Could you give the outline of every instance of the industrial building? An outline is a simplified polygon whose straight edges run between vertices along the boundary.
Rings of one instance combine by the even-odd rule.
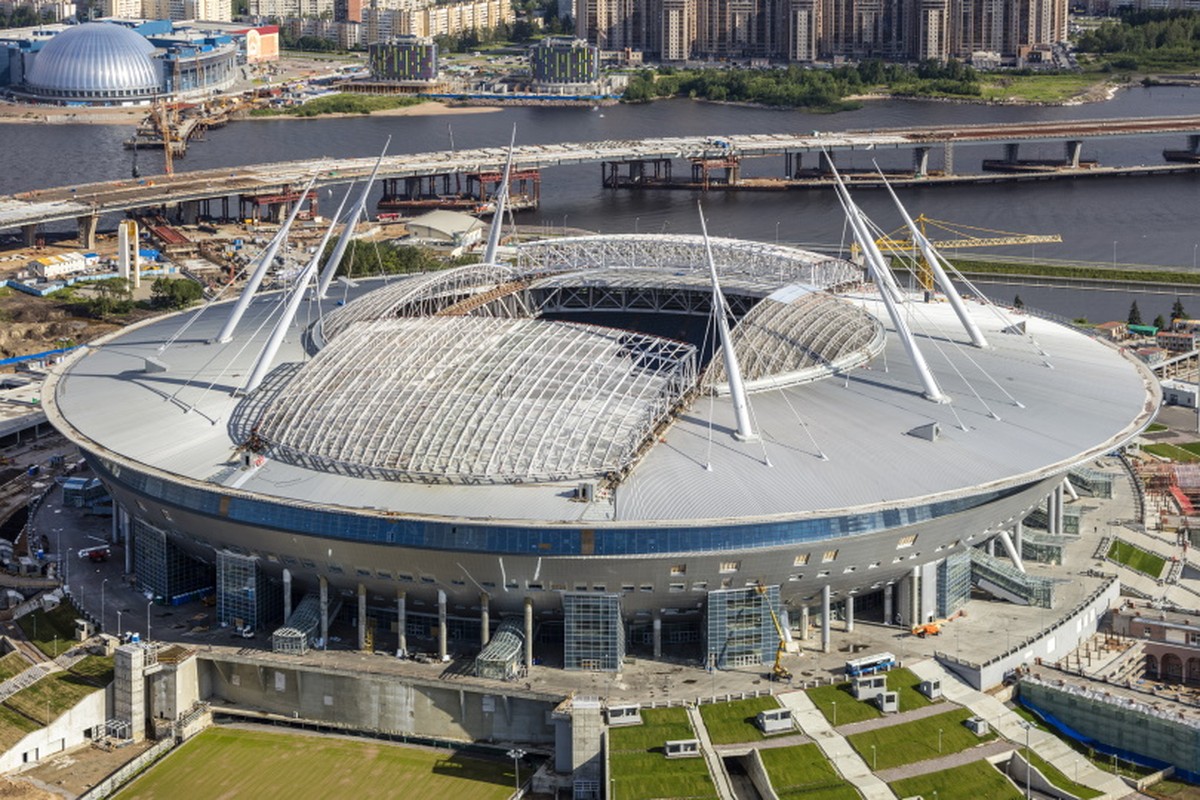
[[[325,638],[339,605],[357,627],[360,648],[385,639],[400,652],[477,653],[480,674],[512,676],[539,658],[572,670],[618,670],[628,652],[689,658],[719,668],[769,662],[780,642],[772,617],[786,630],[819,618],[826,649],[834,613],[914,626],[961,608],[972,583],[1040,607],[1053,603],[1053,583],[1023,571],[1021,522],[1045,501],[1048,533],[1063,531],[1063,483],[1069,471],[1121,446],[1148,425],[1160,400],[1156,381],[1140,361],[1076,329],[973,302],[927,303],[896,288],[877,290],[856,264],[785,246],[719,239],[683,235],[605,235],[522,243],[511,264],[474,264],[429,274],[335,283],[307,300],[303,335],[274,336],[264,316],[276,302],[215,304],[198,316],[158,318],[114,334],[55,374],[44,395],[48,418],[77,444],[118,505],[114,526],[133,541],[131,572],[166,603],[215,589],[230,620],[281,626],[272,640],[291,653]],[[135,421],[113,409],[138,407]]]

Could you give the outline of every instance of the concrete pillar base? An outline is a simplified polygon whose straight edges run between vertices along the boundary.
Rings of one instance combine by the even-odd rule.
[[[822,652],[827,653],[831,652],[831,638],[832,624],[831,601],[831,591],[830,587],[827,583],[822,589]]]

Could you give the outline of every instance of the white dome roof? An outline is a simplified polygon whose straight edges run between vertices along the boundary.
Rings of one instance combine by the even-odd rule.
[[[161,92],[158,66],[151,56],[155,49],[147,39],[129,28],[109,23],[87,23],[68,28],[55,36],[38,52],[26,81],[29,90],[37,95],[84,99],[112,99],[148,97]]]

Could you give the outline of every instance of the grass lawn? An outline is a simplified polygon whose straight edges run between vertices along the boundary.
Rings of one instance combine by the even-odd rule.
[[[1153,423],[1146,427],[1145,433],[1153,433],[1164,432],[1169,430],[1168,426],[1160,423]]]
[[[1195,456],[1200,456],[1200,442],[1189,442],[1177,446]]]
[[[807,690],[808,697],[832,725],[837,726],[873,719],[883,715],[872,702],[857,701],[851,693],[851,682],[846,682]],[[901,712],[929,706],[931,702],[917,690],[920,680],[915,674],[903,667],[887,672],[887,685],[889,690],[898,692]]]
[[[191,800],[239,797],[304,799],[394,797],[416,800],[501,800],[513,794],[514,779],[511,760],[492,761],[461,756],[451,751],[428,750],[371,741],[254,730],[210,728],[180,747],[117,795],[124,800],[135,798],[176,798],[185,795]]]
[[[860,796],[857,790],[837,773],[816,744],[806,744],[792,747],[763,749],[759,751],[773,788],[781,798],[802,797],[806,800],[858,800]]]
[[[19,674],[31,665],[29,661],[18,651],[13,651],[0,658],[0,682],[7,680]]]
[[[50,658],[55,658],[68,650],[74,641],[75,633],[75,620],[78,616],[76,609],[69,604],[63,603],[48,612],[38,609],[20,618],[18,623],[28,640]]]
[[[987,100],[1002,100],[1013,98],[1033,102],[1060,102],[1077,96],[1103,81],[1103,77],[1080,73],[1056,75],[1038,75],[1018,76],[999,74],[988,74],[983,76],[982,85],[982,99]]]
[[[1075,782],[1050,763],[1046,761],[1034,751],[1028,751],[1028,759],[1051,783],[1083,800],[1088,800],[1102,796],[1103,793],[1081,784]],[[1024,757],[1027,751],[1022,748],[1020,752]]]
[[[758,712],[780,707],[773,695],[717,704],[700,705],[700,712],[711,740],[713,744],[729,744],[766,739],[755,723]]]
[[[641,710],[643,725],[610,729],[609,736],[611,774],[616,796],[622,800],[651,800],[655,798],[712,798],[718,796],[703,758],[666,759],[661,750],[665,741],[696,738],[683,708]]]
[[[72,667],[70,672],[89,680],[98,686],[103,687],[112,681],[114,676],[114,658],[90,655],[83,658]]]
[[[934,716],[851,735],[846,739],[870,766],[873,762],[872,745],[876,746],[874,769],[882,770],[965,750],[996,737],[995,732],[979,738],[961,723],[974,714],[968,709],[961,708]],[[939,752],[939,730],[941,730],[941,748]],[[958,795],[966,798],[972,795]]]
[[[44,678],[8,698],[3,705],[45,725],[75,705],[86,696],[102,689],[90,680],[68,672],[58,672]]]
[[[1193,785],[1174,778],[1166,779],[1143,791],[1143,793],[1153,797],[1169,798],[1173,800],[1200,800],[1200,786]]]
[[[931,799],[936,791],[939,797],[952,798],[969,798],[973,800],[1020,800],[1022,794],[997,770],[985,761],[981,760],[959,767],[892,782],[890,786],[898,797],[922,796]]]
[[[1154,443],[1141,446],[1144,451],[1160,457],[1183,463],[1189,463],[1200,461],[1200,457],[1193,453],[1178,446],[1168,443]]]
[[[42,727],[39,723],[4,705],[0,705],[0,749],[7,751],[27,734]]]
[[[1113,539],[1106,557],[1156,579],[1160,577],[1167,561],[1163,558],[1119,539]]]

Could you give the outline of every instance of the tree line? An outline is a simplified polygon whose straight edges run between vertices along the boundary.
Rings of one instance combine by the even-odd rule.
[[[1120,69],[1136,69],[1143,66],[1172,63],[1200,64],[1200,13],[1185,11],[1133,11],[1129,10],[1116,19],[1104,21],[1098,28],[1081,34],[1075,43],[1078,51],[1106,57],[1111,66]]]

